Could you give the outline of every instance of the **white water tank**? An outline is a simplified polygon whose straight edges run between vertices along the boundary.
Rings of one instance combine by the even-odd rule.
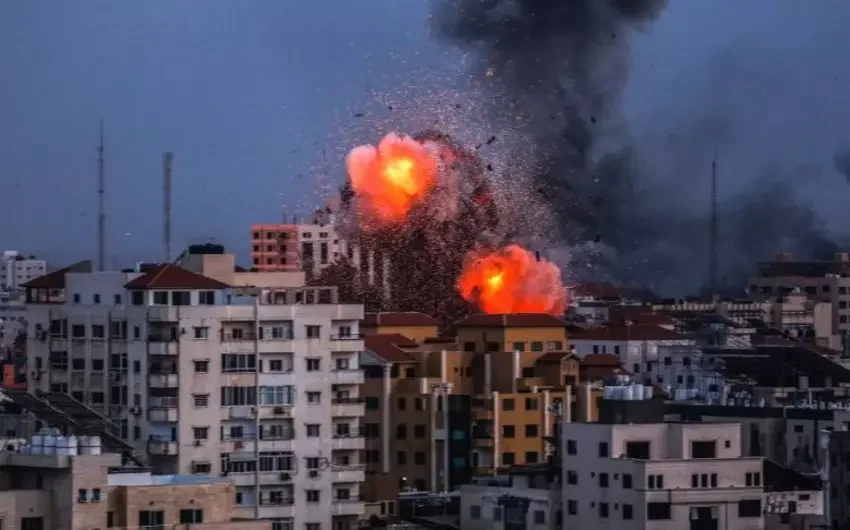
[[[648,386],[644,386],[644,398],[645,400],[649,400],[653,399],[654,395],[654,388],[650,385],[646,385]]]
[[[636,400],[640,400],[644,399],[644,386],[638,383],[633,385],[633,399]]]
[[[99,436],[86,436],[84,437],[80,437],[79,446],[79,454],[90,455],[101,455],[101,440]]]
[[[44,438],[45,435],[39,433],[34,435],[33,435],[31,443],[31,455],[38,455],[43,454]]]
[[[56,452],[57,455],[68,456],[74,456],[78,454],[78,440],[76,436],[70,436],[68,437],[61,436],[57,437]]]
[[[630,386],[626,386],[628,387],[623,387],[623,400],[627,400],[629,401],[634,400],[634,387]]]
[[[56,454],[57,441],[58,437],[54,434],[48,434],[43,437],[43,455],[52,455]]]

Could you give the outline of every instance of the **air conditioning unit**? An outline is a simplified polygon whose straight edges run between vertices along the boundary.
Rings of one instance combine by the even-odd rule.
[[[314,469],[315,470],[310,470],[308,475],[309,475],[310,478],[315,478],[319,477],[319,471]]]
[[[286,472],[281,472],[279,478],[282,481],[289,481],[291,480],[291,476],[290,474]]]

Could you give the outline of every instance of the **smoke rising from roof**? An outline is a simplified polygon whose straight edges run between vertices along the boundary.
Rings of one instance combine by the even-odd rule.
[[[620,111],[621,97],[628,78],[630,37],[633,32],[652,25],[669,3],[663,0],[434,0],[433,18],[438,37],[471,50],[478,57],[477,70],[496,94],[509,93],[516,113],[522,115],[526,134],[534,138],[536,163],[535,186],[558,218],[561,233],[554,238],[564,244],[575,280],[600,278],[651,285],[662,293],[695,289],[706,281],[709,197],[707,183],[699,204],[684,204],[673,196],[679,187],[691,192],[707,174],[712,150],[735,131],[726,130],[721,108],[707,110],[718,114],[701,117],[680,145],[667,145],[668,155],[682,169],[676,179],[660,183],[630,135]],[[748,183],[736,190],[737,195],[722,194],[719,212],[721,220],[720,275],[735,285],[754,270],[754,262],[780,251],[789,251],[799,258],[820,257],[835,246],[816,213],[799,199],[797,168],[772,169],[770,176],[734,175],[735,181]],[[504,106],[504,98],[493,98],[494,105]]]

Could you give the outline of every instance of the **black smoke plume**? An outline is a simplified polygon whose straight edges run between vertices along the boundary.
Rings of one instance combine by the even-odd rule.
[[[577,281],[593,277],[628,283],[641,283],[672,294],[699,288],[706,282],[708,257],[708,188],[703,211],[694,214],[694,208],[666,208],[650,188],[619,111],[620,100],[627,79],[630,34],[656,20],[668,4],[667,0],[433,0],[433,20],[438,37],[475,53],[482,86],[492,88],[494,106],[509,106],[524,117],[525,131],[536,143],[535,188],[556,215],[560,234],[550,235],[555,245],[566,244],[572,261],[570,269]],[[759,182],[751,177],[752,184],[740,197],[724,198],[718,209],[730,233],[721,235],[721,248],[735,259],[731,262],[720,261],[720,272],[730,284],[746,285],[741,281],[754,271],[754,262],[779,251],[790,251],[800,258],[810,258],[833,247],[819,218],[796,198],[794,183]],[[706,160],[695,161],[692,174],[705,173]],[[703,150],[710,153],[712,146],[705,145]]]

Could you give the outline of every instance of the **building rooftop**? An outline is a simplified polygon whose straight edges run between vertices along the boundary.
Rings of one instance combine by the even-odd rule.
[[[398,363],[415,362],[415,359],[402,348],[405,347],[416,347],[416,342],[400,334],[389,334],[387,335],[379,334],[377,335],[368,335],[364,337],[364,344],[366,349],[385,361],[391,363]]]
[[[192,485],[209,484],[223,482],[227,482],[227,479],[222,477],[190,475],[155,475],[148,472],[141,472],[139,473],[110,473],[108,476],[108,485],[113,486],[173,486]]]
[[[222,282],[171,264],[161,264],[125,284],[125,288],[133,290],[152,289],[164,289],[217,290],[230,288],[230,286]]]
[[[620,325],[589,328],[574,332],[570,337],[574,340],[621,341],[655,341],[688,340],[688,338],[676,332],[658,326],[642,325],[637,325]]]
[[[396,326],[400,327],[409,326],[438,326],[438,321],[429,315],[417,312],[380,312],[378,313],[367,313],[361,323],[362,326],[372,327],[383,326]]]
[[[21,285],[21,287],[28,289],[64,289],[66,282],[66,274],[71,272],[90,273],[93,269],[91,261],[81,261],[71,265],[54,271],[44,275],[40,276]]]
[[[514,314],[475,314],[461,320],[456,323],[455,327],[477,327],[500,328],[517,327],[521,328],[538,327],[557,327],[564,328],[566,324],[564,320],[548,314],[540,313],[518,313]]]

